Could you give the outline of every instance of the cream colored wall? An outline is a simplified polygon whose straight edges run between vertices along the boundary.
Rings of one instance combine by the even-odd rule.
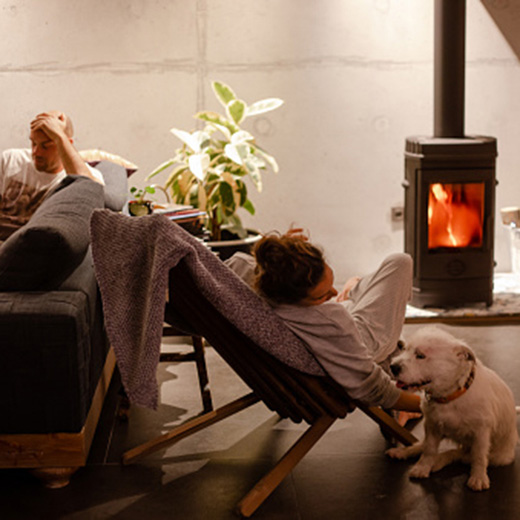
[[[265,174],[263,194],[252,194],[258,216],[245,222],[264,231],[287,228],[293,222],[311,230],[312,239],[325,247],[339,283],[350,275],[367,273],[388,253],[402,250],[403,226],[390,221],[390,207],[402,205],[403,152],[406,135],[431,134],[433,126],[433,2],[429,0],[50,0],[0,0],[0,95],[3,118],[0,134],[1,147],[24,146],[28,140],[27,125],[33,115],[46,108],[61,108],[75,119],[78,149],[98,147],[124,156],[142,167],[132,180],[141,186],[147,173],[171,154],[178,143],[168,130],[173,126],[188,129],[196,128],[190,115],[200,108],[219,109],[208,86],[213,78],[229,83],[247,102],[273,96],[284,98],[285,106],[261,119],[254,128],[260,144],[276,156],[282,169],[278,175]],[[520,205],[520,143],[520,67],[517,59],[479,0],[468,0],[466,133],[496,135],[499,145],[497,206]],[[499,271],[509,269],[507,234],[498,224],[496,256]]]

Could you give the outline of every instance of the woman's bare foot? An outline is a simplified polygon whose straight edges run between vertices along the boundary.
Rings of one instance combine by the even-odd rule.
[[[399,424],[404,427],[410,420],[413,420],[422,418],[422,414],[420,413],[415,412],[399,411],[396,419]]]

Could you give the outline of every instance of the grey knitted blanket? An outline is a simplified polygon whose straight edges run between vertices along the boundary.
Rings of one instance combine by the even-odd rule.
[[[208,249],[180,227],[164,216],[129,217],[106,210],[95,210],[92,216],[90,226],[94,267],[102,298],[107,334],[115,352],[124,387],[132,403],[152,408],[157,408],[158,392],[156,372],[159,359],[169,271],[183,258],[186,262],[200,291],[220,313],[262,348],[286,364],[306,373],[322,375],[323,371],[308,349],[285,325],[279,316]]]

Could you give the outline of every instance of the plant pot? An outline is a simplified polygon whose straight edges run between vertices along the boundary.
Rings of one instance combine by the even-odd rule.
[[[136,201],[128,201],[128,211],[131,216],[142,216],[151,214],[153,211],[153,203],[150,201],[142,201],[144,202]]]
[[[238,251],[248,253],[250,253],[255,243],[259,241],[262,236],[258,231],[247,229],[248,236],[242,240],[236,235],[226,230],[223,230],[223,240],[217,241],[208,241],[207,244],[213,252],[217,253],[221,260],[225,260],[229,258]]]

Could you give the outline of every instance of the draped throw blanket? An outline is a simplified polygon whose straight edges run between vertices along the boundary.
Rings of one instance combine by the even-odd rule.
[[[131,403],[156,409],[158,400],[156,372],[159,359],[169,271],[182,260],[186,262],[201,293],[227,319],[262,348],[286,364],[303,372],[315,375],[323,375],[323,371],[308,349],[286,326],[270,307],[208,249],[190,234],[164,216],[128,217],[105,209],[93,211],[90,226],[94,267],[101,294],[108,337],[115,352],[124,387]],[[175,298],[174,287],[169,298]]]

